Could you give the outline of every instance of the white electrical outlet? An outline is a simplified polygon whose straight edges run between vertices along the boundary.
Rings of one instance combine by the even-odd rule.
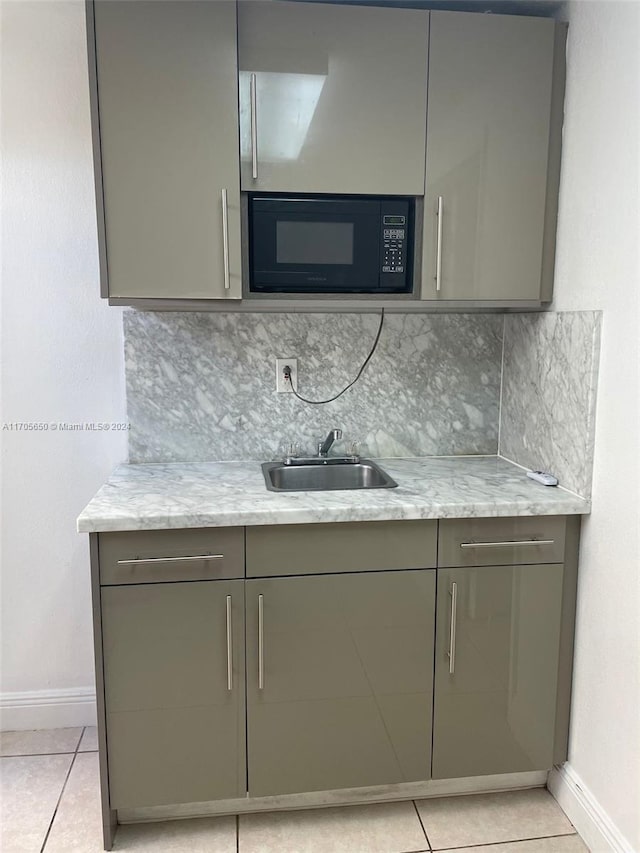
[[[297,391],[297,358],[276,358],[276,392],[281,393],[292,392],[292,386]],[[285,379],[284,374],[286,365],[290,368],[291,374],[291,383]]]

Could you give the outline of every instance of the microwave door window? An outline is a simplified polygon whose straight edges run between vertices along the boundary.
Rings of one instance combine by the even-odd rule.
[[[250,286],[253,291],[326,293],[373,292],[379,285],[380,204],[349,200],[333,202],[311,199],[276,199],[259,197],[253,199],[250,231],[251,252]]]
[[[354,260],[354,222],[320,221],[296,221],[278,220],[276,227],[276,264],[293,264],[307,267],[331,265],[353,266]]]

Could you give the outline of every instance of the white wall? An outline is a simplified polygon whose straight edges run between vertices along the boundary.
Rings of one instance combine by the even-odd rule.
[[[2,4],[2,367],[2,420],[30,422],[125,421],[121,312],[99,301],[98,271],[83,1],[34,3],[19,1]],[[87,537],[75,533],[75,517],[117,463],[126,457],[126,435],[100,432],[4,432],[2,438],[2,682],[3,726],[80,722],[91,717],[90,694],[94,689]],[[63,705],[48,705],[42,713],[29,707],[32,702],[57,700]]]
[[[592,515],[584,521],[581,547],[573,704],[569,764],[616,829],[621,850],[640,850],[640,752],[639,611],[640,573],[638,539],[640,521],[639,478],[639,371],[640,213],[638,204],[640,99],[640,4],[636,2],[577,0],[566,5],[561,18],[569,20],[568,71],[554,305],[555,310],[600,309],[604,310],[598,394]]]

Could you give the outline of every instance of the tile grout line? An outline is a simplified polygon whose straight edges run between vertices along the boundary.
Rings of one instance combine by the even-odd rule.
[[[40,853],[44,853],[57,813],[70,776],[73,767],[77,756],[79,747],[85,732],[86,727],[82,727],[82,732],[81,732],[68,770],[58,798],[46,833],[42,845],[40,849]]]
[[[430,841],[420,814],[415,800],[411,800],[413,805],[421,827],[428,845],[429,850],[431,852],[432,846]]]
[[[82,742],[83,737],[88,727],[87,726],[77,727],[82,729],[77,745],[74,749],[70,749],[57,751],[48,751],[37,753],[30,752],[24,753],[8,753],[4,754],[0,753],[0,758],[7,758],[40,757],[52,755],[72,755],[80,751],[79,747]],[[95,749],[96,750],[87,750],[85,751],[96,752],[99,750]],[[50,732],[54,730],[46,730]]]
[[[53,756],[70,755],[74,755],[80,750],[66,750],[68,751],[56,752],[32,753],[2,755],[0,758],[19,758],[42,757]],[[96,752],[99,750],[87,750],[87,752]]]
[[[522,843],[532,841],[537,841],[554,838],[561,838],[570,837],[578,834],[574,828],[574,832],[514,839],[505,839],[501,841],[491,842],[484,842],[475,844],[442,848],[432,849],[432,853],[438,853],[439,850],[442,853],[447,853],[452,850],[461,850],[459,851],[472,850],[479,847],[501,846],[501,845]]]
[[[77,749],[68,749],[63,752],[13,752],[9,755],[0,755],[0,758],[42,758],[48,755],[75,755],[77,751],[81,756],[86,752],[97,752],[97,749],[85,749],[81,750]]]

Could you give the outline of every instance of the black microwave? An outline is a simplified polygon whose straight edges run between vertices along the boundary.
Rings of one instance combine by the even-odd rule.
[[[254,194],[249,197],[249,224],[250,292],[259,292],[344,294],[353,293],[400,293],[412,291],[411,266],[413,243],[414,200],[406,197],[295,195]]]

